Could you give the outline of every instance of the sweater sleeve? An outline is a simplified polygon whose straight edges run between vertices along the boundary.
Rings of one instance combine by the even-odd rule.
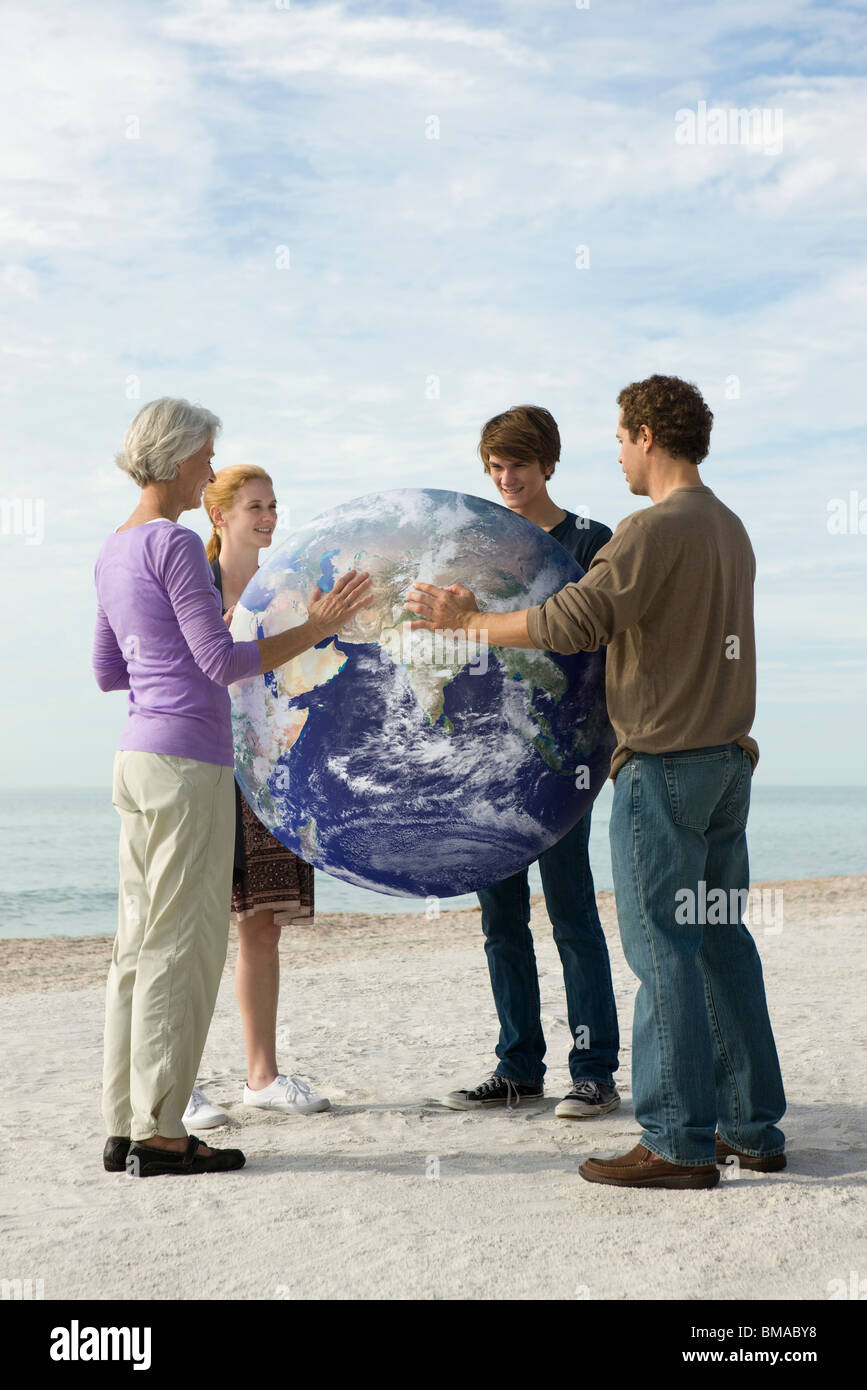
[[[93,671],[99,688],[104,692],[129,689],[130,683],[127,665],[116,638],[101,604],[98,601],[96,625],[93,645],[92,660]]]
[[[181,527],[164,528],[165,538],[159,557],[161,578],[182,632],[197,665],[215,683],[225,686],[261,672],[261,658],[256,641],[235,642],[221,617],[219,597],[201,540],[196,534]]]
[[[664,556],[655,539],[642,524],[639,515],[629,517],[620,523],[612,539],[597,551],[585,576],[577,582],[567,585],[541,605],[527,611],[527,625],[529,636],[537,648],[566,654],[583,650],[592,651],[611,642],[613,637],[639,621],[671,568],[672,560]]]

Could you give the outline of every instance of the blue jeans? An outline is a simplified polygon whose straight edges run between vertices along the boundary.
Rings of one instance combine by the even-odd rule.
[[[568,1019],[573,1045],[568,1056],[572,1081],[594,1080],[611,1086],[618,1063],[619,1034],[607,945],[598,915],[588,853],[590,818],[589,812],[564,837],[538,858],[546,904],[563,968]],[[539,984],[530,923],[530,898],[527,869],[478,892],[491,983],[500,1026],[497,1073],[519,1084],[542,1084],[546,1046],[541,1024]]]
[[[645,1131],[641,1143],[675,1165],[707,1164],[715,1162],[715,1128],[728,1144],[754,1156],[782,1153],[785,1141],[777,1122],[785,1111],[784,1090],[766,1002],[761,964],[753,938],[740,920],[749,878],[746,831],[751,785],[751,762],[747,752],[734,743],[663,755],[633,753],[616,777],[609,832],[617,910],[625,957],[641,984],[635,1002],[633,1034],[633,1093],[635,1118]],[[724,890],[726,907],[719,924],[702,905],[715,888]]]

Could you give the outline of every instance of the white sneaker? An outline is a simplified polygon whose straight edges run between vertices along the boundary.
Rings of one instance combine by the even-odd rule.
[[[183,1124],[189,1129],[208,1129],[220,1126],[228,1122],[229,1118],[228,1114],[211,1103],[201,1089],[194,1088],[190,1100],[182,1117]]]
[[[245,1083],[244,1090],[244,1104],[252,1107],[288,1110],[303,1114],[326,1111],[330,1108],[330,1100],[312,1095],[308,1086],[297,1078],[279,1074],[269,1086],[259,1090],[252,1090]]]

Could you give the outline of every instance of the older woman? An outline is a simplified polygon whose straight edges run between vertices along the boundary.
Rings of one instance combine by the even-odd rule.
[[[114,760],[113,803],[121,816],[119,920],[107,985],[103,1108],[108,1135],[104,1156],[105,1169],[147,1175],[224,1171],[244,1165],[240,1150],[213,1150],[187,1133],[182,1121],[208,1031],[227,950],[235,821],[233,761],[228,684],[275,668],[334,633],[346,618],[370,601],[367,575],[349,571],[325,597],[316,589],[304,624],[264,640],[235,643],[221,618],[220,601],[200,538],[177,523],[182,512],[200,507],[205,486],[215,478],[210,463],[220,420],[212,413],[181,399],[162,398],[143,407],[131,424],[116,462],[142,489],[132,516],[105,541],[94,570],[99,603],[92,665],[101,690],[130,690],[128,719]]]

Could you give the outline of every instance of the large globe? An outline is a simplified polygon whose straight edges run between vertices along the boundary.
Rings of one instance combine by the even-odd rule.
[[[531,650],[467,645],[467,638],[404,629],[414,616],[404,606],[413,579],[444,586],[457,581],[470,587],[484,611],[510,611],[538,604],[584,573],[566,549],[535,524],[486,499],[425,488],[367,495],[327,512],[293,533],[254,575],[236,608],[231,629],[236,639],[264,638],[306,620],[306,603],[316,585],[326,592],[340,573],[351,568],[370,571],[375,600],[328,640],[267,675],[246,679],[231,688],[236,775],[252,810],[280,842],[316,867],[353,884],[392,895],[449,897],[490,885],[526,867],[568,831],[589,808],[606,777],[615,741],[604,703],[604,653],[556,654]]]

